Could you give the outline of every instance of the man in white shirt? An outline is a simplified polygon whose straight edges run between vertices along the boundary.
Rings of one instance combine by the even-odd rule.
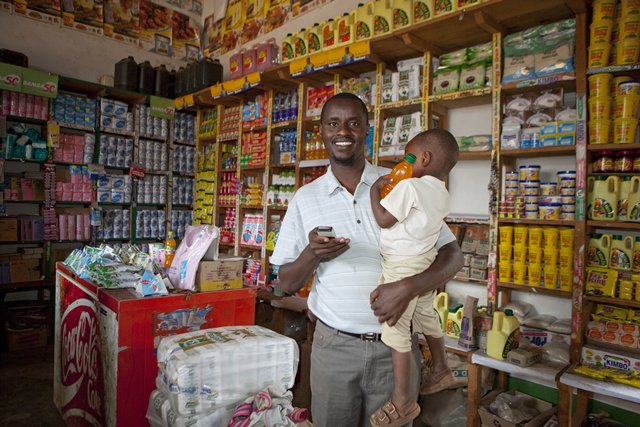
[[[320,126],[322,138],[329,155],[330,167],[325,175],[298,190],[290,203],[281,227],[271,263],[279,266],[280,287],[290,295],[302,288],[315,271],[315,279],[308,300],[309,309],[318,319],[314,336],[311,358],[312,417],[315,427],[351,427],[368,424],[371,414],[390,398],[393,387],[393,374],[390,349],[380,341],[380,321],[394,325],[413,297],[442,286],[462,267],[462,254],[449,227],[443,227],[437,244],[438,254],[432,265],[425,271],[397,282],[378,286],[381,269],[381,259],[378,247],[380,231],[372,212],[369,194],[371,185],[389,170],[371,165],[365,158],[364,150],[368,127],[368,111],[363,102],[353,94],[341,93],[328,100],[323,107]],[[317,226],[332,226],[337,237],[331,238],[318,235]],[[419,353],[415,347],[414,378],[418,379]],[[417,398],[418,386],[417,381],[414,388]]]

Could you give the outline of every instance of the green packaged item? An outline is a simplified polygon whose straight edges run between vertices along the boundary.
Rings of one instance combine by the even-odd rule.
[[[572,31],[575,35],[576,23],[575,19],[567,19],[565,20],[559,21],[541,26],[539,35],[542,37],[548,36],[557,33],[561,33],[567,31]]]
[[[472,63],[488,59],[492,59],[493,55],[492,42],[488,42],[483,44],[478,45],[468,48],[466,54],[466,63]]]
[[[467,90],[479,88],[483,87],[485,83],[485,79],[486,63],[483,61],[470,64],[465,64],[461,66],[461,69],[459,83],[459,91]]]
[[[443,68],[457,66],[462,65],[466,61],[467,57],[467,48],[461,49],[456,51],[444,54],[439,57],[439,68]]]
[[[447,68],[442,68],[435,71],[433,80],[434,92],[436,94],[442,94],[447,93],[454,92],[458,91],[460,79],[460,75],[461,71],[460,67],[451,67]]]
[[[506,48],[506,45],[523,42],[523,41],[539,37],[543,28],[540,26],[536,26],[531,28],[515,33],[508,35],[503,38],[503,44]]]

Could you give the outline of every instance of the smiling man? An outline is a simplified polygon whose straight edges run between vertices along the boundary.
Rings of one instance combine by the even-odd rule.
[[[438,254],[433,264],[420,274],[378,287],[381,270],[381,259],[378,248],[380,231],[373,215],[369,194],[371,186],[379,177],[388,173],[388,169],[373,166],[365,158],[365,141],[369,130],[367,106],[356,96],[349,93],[340,93],[329,99],[323,107],[321,118],[321,135],[329,156],[330,166],[323,176],[298,190],[289,205],[271,261],[275,265],[279,265],[280,286],[289,294],[297,293],[315,272],[313,285],[308,301],[309,309],[318,320],[314,336],[311,358],[312,419],[315,427],[343,427],[366,426],[372,413],[390,398],[393,387],[393,374],[390,349],[380,341],[380,321],[394,325],[413,297],[442,286],[462,267],[462,255],[453,235],[447,227],[443,227],[437,244]],[[337,237],[318,236],[317,226],[332,226]],[[414,344],[414,378],[418,379],[419,353]],[[417,398],[418,383],[414,387]]]

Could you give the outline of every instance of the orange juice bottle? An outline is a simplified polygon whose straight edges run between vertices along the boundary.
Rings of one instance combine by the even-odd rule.
[[[413,169],[412,165],[416,160],[415,154],[407,153],[403,161],[397,164],[393,169],[390,174],[390,182],[384,186],[381,192],[381,199],[387,196],[399,181],[407,178],[411,178],[413,173]]]
[[[165,243],[165,260],[164,267],[166,271],[171,265],[175,254],[176,246],[176,242],[174,238],[174,233],[171,231],[169,231],[166,238]]]

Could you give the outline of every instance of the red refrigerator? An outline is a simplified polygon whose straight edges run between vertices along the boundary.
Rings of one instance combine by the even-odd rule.
[[[255,306],[256,290],[250,288],[210,292],[173,294],[168,296],[139,298],[132,289],[104,289],[79,278],[62,264],[56,266],[55,324],[54,402],[68,426],[92,426],[119,427],[148,425],[145,417],[149,396],[154,388],[157,373],[156,352],[159,341],[163,336],[216,327],[236,325],[253,325],[255,321]]]

